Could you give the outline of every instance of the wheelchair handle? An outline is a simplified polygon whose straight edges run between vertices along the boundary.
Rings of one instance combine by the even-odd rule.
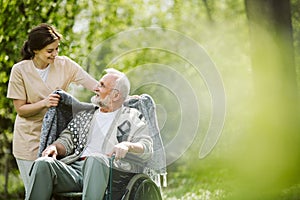
[[[115,158],[115,154],[113,154],[109,159],[109,171],[110,169],[109,176],[109,185],[108,198],[105,198],[108,200],[112,200],[112,193],[111,195],[112,189],[112,181],[113,183],[112,179],[113,167],[113,162]]]

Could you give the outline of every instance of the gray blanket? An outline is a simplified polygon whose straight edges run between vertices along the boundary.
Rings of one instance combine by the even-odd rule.
[[[166,172],[166,157],[165,152],[158,125],[156,113],[156,109],[154,101],[150,95],[146,94],[143,94],[136,98],[133,97],[128,99],[123,105],[138,109],[144,116],[147,122],[148,122],[149,132],[153,142],[154,153],[152,159],[149,160],[146,166],[154,170],[158,173],[161,174],[165,174]]]
[[[73,118],[77,113],[84,110],[88,110],[95,109],[94,105],[90,103],[79,102],[76,98],[62,90],[57,90],[53,93],[60,94],[60,101],[58,107],[50,107],[46,113],[43,120],[41,133],[40,140],[40,144],[38,154],[39,158],[42,154],[43,150],[49,145],[53,143],[59,135],[67,126],[67,125]]]

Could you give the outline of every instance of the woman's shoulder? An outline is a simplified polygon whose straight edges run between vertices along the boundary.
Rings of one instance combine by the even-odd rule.
[[[32,61],[30,60],[23,60],[21,61],[20,61],[14,64],[12,68],[12,71],[27,72],[32,67],[31,64],[32,66]]]
[[[14,64],[13,67],[14,68],[21,68],[25,67],[30,66],[30,65],[32,62],[32,60],[23,60],[21,61],[20,61]]]
[[[76,67],[77,69],[78,65],[78,64],[70,58],[66,56],[57,56],[55,59],[54,64],[57,66],[72,67]]]
[[[55,63],[64,62],[68,62],[72,60],[68,57],[66,56],[65,56],[56,56],[55,59]]]

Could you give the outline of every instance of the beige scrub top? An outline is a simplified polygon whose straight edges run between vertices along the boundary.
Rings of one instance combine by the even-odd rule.
[[[86,72],[76,63],[67,57],[65,56],[57,56],[53,64],[50,64],[49,73],[46,82],[43,81],[35,68],[32,60],[24,60],[14,65],[12,69],[8,86],[8,90],[7,97],[13,99],[25,100],[28,104],[37,102],[45,98],[55,90],[58,89],[66,90],[72,82],[83,85],[84,87],[92,89],[92,86],[97,84],[97,81]],[[17,114],[14,126],[13,143],[13,154],[17,159],[31,160],[35,160],[37,157],[40,140],[42,121],[47,109],[45,108],[42,112],[30,117],[22,117]]]

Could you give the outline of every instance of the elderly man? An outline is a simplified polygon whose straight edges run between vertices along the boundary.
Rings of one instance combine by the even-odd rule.
[[[43,156],[35,161],[32,168],[30,176],[30,185],[26,199],[35,200],[51,200],[52,193],[76,191],[83,191],[83,199],[102,199],[105,193],[109,177],[109,157],[115,155],[114,167],[125,172],[133,172],[140,173],[142,167],[135,162],[131,162],[125,159],[128,157],[132,157],[142,163],[147,161],[151,156],[153,152],[153,143],[148,133],[148,128],[145,120],[142,114],[136,109],[122,106],[129,93],[130,87],[129,81],[124,74],[114,69],[107,69],[105,74],[94,89],[96,95],[91,100],[93,104],[97,105],[94,110],[81,112],[76,115],[56,141],[45,149],[42,154]]]

